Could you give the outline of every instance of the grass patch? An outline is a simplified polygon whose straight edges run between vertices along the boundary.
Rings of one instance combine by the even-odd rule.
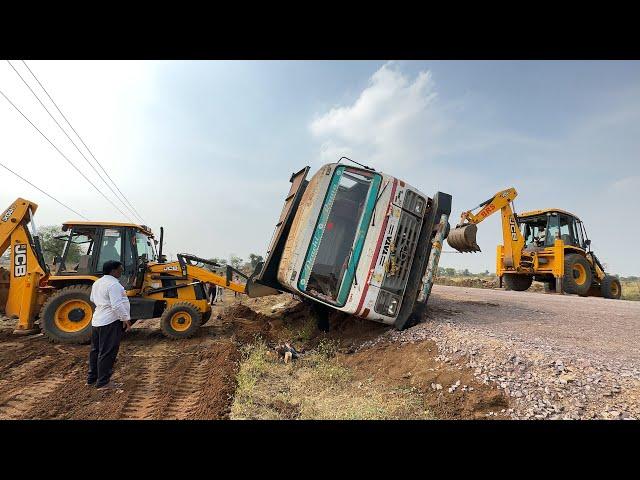
[[[337,346],[334,342],[324,341],[294,362],[285,365],[261,340],[244,348],[238,376],[238,385],[231,411],[231,419],[373,419],[432,418],[425,409],[423,399],[413,389],[386,389],[369,381],[356,381],[350,369],[341,364],[336,356]]]
[[[628,280],[621,280],[621,284],[622,290],[621,295],[621,299],[625,300],[629,300],[640,301],[640,281]]]

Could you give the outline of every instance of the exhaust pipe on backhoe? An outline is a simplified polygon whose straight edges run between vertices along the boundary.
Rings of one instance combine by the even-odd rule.
[[[447,239],[448,244],[457,251],[462,252],[479,252],[481,250],[476,241],[477,229],[477,224],[462,224],[457,226],[449,232]]]

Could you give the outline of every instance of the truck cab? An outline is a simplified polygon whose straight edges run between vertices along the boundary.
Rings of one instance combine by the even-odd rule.
[[[424,284],[432,246],[438,230],[442,238],[446,236],[452,196],[439,192],[431,198],[400,179],[367,167],[357,167],[338,162],[322,166],[307,182],[308,167],[293,175],[290,180],[292,184],[270,245],[265,263],[259,266],[247,287],[249,297],[272,293],[276,290],[295,293],[310,301],[363,318],[404,328],[417,313],[415,304],[420,296],[424,304],[428,295],[419,295],[431,287]],[[431,267],[437,268],[441,238],[437,256],[431,257]]]

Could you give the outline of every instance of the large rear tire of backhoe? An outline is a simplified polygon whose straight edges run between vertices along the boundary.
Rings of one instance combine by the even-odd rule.
[[[160,327],[163,334],[167,337],[173,339],[182,339],[189,338],[194,335],[202,323],[202,314],[196,306],[188,302],[179,302],[166,309],[162,315],[160,321]]]
[[[601,287],[600,285],[602,295],[604,298],[615,299],[620,299],[621,295],[621,284],[617,278],[606,274],[601,283]]]
[[[590,265],[586,258],[578,254],[569,254],[565,256],[565,260],[563,282],[563,288],[566,293],[570,294],[587,295],[591,286],[593,277]]]
[[[82,344],[90,342],[91,336],[91,320],[95,306],[90,300],[91,285],[73,285],[61,289],[52,294],[44,304],[40,312],[40,327],[45,336],[51,341],[59,343],[73,343]]]
[[[504,274],[504,279],[507,290],[521,291],[525,291],[531,286],[533,279],[532,275],[512,274]]]

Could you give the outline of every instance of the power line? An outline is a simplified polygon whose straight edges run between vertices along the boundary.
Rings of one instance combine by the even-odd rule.
[[[141,220],[146,223],[141,215],[137,211],[133,205],[123,193],[115,182],[97,159],[79,134],[74,128],[70,122],[59,108],[48,92],[23,59],[22,62],[31,74],[58,111],[92,157],[98,165],[115,187],[122,197]]]
[[[39,97],[9,60],[7,62],[22,81],[56,124],[86,161],[101,180],[111,191],[118,200],[122,203],[125,208],[130,210],[131,213],[135,215],[131,209],[121,200],[111,186],[106,182],[102,176],[76,144],[66,131],[51,113]]]
[[[16,176],[30,185],[62,206],[66,208],[75,214],[79,216],[88,221],[90,221],[88,218],[73,209],[60,201],[40,188],[35,185],[8,167],[1,163],[0,162],[0,166],[4,168]]]
[[[0,90],[0,94],[9,102],[11,106],[19,112],[47,141],[70,165],[72,165],[75,170],[97,191],[113,206],[125,217],[130,218],[99,189],[96,186],[83,172],[72,162],[68,158],[64,153],[55,146],[43,132],[38,129],[36,125],[32,123],[27,116],[6,96],[2,90]]]

